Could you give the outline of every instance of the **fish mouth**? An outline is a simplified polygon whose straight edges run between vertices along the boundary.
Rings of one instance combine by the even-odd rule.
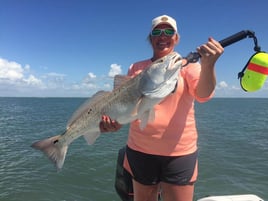
[[[180,65],[181,67],[182,58],[179,54],[175,53],[177,54],[172,55],[170,59],[169,66],[168,64],[166,69],[169,70],[171,70],[175,68],[177,68],[177,66],[178,64],[176,63],[180,62],[179,66]]]
[[[181,69],[182,63],[182,57],[177,53],[174,52],[154,62],[155,66],[151,66],[151,70],[150,67],[147,72],[145,72],[143,79],[142,78],[140,85],[141,83],[140,89],[142,94],[150,98],[163,98],[175,91],[178,84],[177,81],[178,83],[179,70]]]
[[[170,70],[176,67],[176,63],[182,60],[183,59],[177,52],[173,52],[153,62],[153,64],[159,64],[164,63],[162,64],[166,66],[164,67],[166,70]]]

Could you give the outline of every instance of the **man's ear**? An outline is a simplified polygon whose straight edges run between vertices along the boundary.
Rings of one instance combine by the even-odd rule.
[[[176,43],[175,41],[176,45],[180,42],[180,37],[177,33],[176,35]]]
[[[151,45],[152,43],[152,37],[150,33],[148,36],[148,40],[150,43]]]

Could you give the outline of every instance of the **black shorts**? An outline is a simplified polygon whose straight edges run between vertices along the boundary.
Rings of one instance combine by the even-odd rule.
[[[147,154],[133,150],[128,147],[127,146],[126,151],[127,158],[133,175],[133,179],[138,182],[145,185],[153,185],[162,182],[178,185],[190,185],[194,183],[196,179],[192,179],[197,167],[197,162],[198,152],[196,151],[195,153],[183,156],[165,156],[153,155]]]

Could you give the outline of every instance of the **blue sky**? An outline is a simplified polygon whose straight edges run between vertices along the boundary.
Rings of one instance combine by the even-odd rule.
[[[155,17],[164,14],[168,14],[176,19],[181,37],[180,44],[175,48],[182,56],[186,56],[190,51],[195,51],[196,47],[205,42],[211,36],[219,40],[243,30],[253,30],[263,51],[268,51],[268,0],[187,0],[183,1],[167,0],[152,0],[138,1],[116,0],[112,1],[106,0],[0,0],[0,96],[69,97],[88,97],[100,90],[112,90],[113,76],[117,74],[126,74],[130,64],[139,60],[150,58],[153,52],[147,39],[151,24],[151,20]],[[247,93],[241,89],[237,75],[244,66],[249,58],[254,52],[254,44],[252,39],[247,38],[225,48],[225,52],[217,63],[217,82],[216,97],[268,97],[268,82],[259,92]]]

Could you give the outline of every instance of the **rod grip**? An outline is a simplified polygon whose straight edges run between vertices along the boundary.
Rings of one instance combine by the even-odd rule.
[[[246,30],[242,30],[244,31],[241,31],[226,38],[218,42],[224,47],[228,46],[245,38],[248,36],[250,37],[254,36],[255,33],[252,31]]]
[[[223,46],[221,47],[225,47],[241,40],[247,37],[251,37],[256,39],[255,34],[253,31],[247,30],[243,30],[226,38],[219,41],[219,43]],[[188,61],[187,62],[184,66],[185,66],[189,63],[193,63],[198,61],[201,56],[200,55],[198,52],[191,52],[184,58]],[[255,44],[255,48],[256,50],[260,50],[260,49],[259,45],[258,47],[256,42],[254,39]]]

